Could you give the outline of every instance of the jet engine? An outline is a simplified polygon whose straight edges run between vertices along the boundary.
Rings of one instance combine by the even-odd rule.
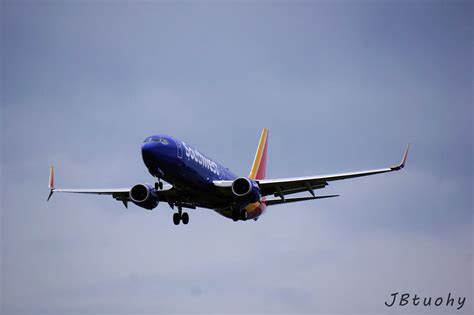
[[[261,200],[261,193],[259,188],[257,184],[249,179],[244,177],[240,177],[235,180],[232,184],[232,192],[239,200],[251,203]]]
[[[157,206],[159,201],[155,191],[153,187],[152,187],[147,184],[137,184],[132,187],[129,194],[131,199],[133,203],[143,208],[151,210]]]

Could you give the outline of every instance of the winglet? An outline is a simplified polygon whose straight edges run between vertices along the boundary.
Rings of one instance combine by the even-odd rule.
[[[49,201],[51,197],[54,192],[54,168],[51,164],[50,170],[49,181],[49,187],[50,191],[49,195],[47,199],[47,201]]]
[[[405,151],[401,163],[397,165],[391,167],[392,170],[399,170],[403,168],[404,168],[407,158],[408,153],[410,146],[410,144],[408,144]]]

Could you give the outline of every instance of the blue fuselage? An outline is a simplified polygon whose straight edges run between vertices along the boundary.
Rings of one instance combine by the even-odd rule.
[[[198,202],[199,206],[214,209],[229,207],[231,201],[218,191],[213,182],[217,180],[233,180],[238,177],[228,169],[203,154],[191,146],[184,142],[170,136],[164,135],[155,135],[146,138],[142,146],[142,154],[143,160],[149,171],[154,176],[160,178],[171,184],[183,193],[185,198],[186,197]]]

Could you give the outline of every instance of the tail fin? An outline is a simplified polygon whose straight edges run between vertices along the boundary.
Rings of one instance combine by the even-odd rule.
[[[268,139],[268,131],[265,127],[262,132],[258,147],[255,156],[249,177],[251,179],[257,180],[265,178],[266,168],[267,155]]]

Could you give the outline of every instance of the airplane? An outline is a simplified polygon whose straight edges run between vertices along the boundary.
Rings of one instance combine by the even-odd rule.
[[[183,208],[188,209],[204,208],[211,209],[225,217],[236,221],[257,220],[265,211],[268,206],[326,198],[338,197],[340,195],[316,195],[315,190],[324,188],[332,181],[340,180],[396,171],[404,168],[410,145],[407,145],[400,163],[396,165],[385,168],[329,175],[274,179],[265,179],[268,147],[268,131],[265,127],[262,132],[249,176],[239,177],[227,168],[216,162],[185,142],[164,134],[153,135],[146,138],[141,147],[142,158],[151,175],[157,179],[154,185],[139,183],[130,188],[94,189],[70,189],[54,188],[54,166],[50,167],[49,186],[50,191],[47,201],[49,201],[54,192],[110,195],[117,200],[122,202],[127,209],[129,201],[145,209],[151,210],[158,206],[159,202],[167,202],[171,209],[178,208],[172,218],[175,225],[190,223],[188,212],[183,212]],[[285,196],[309,191],[310,196],[288,198]]]

